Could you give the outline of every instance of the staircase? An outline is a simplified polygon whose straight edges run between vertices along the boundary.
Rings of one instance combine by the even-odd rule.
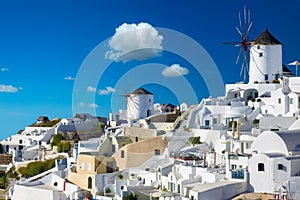
[[[184,113],[183,112],[181,116],[177,117],[177,118],[174,123],[173,126],[173,130],[175,130],[175,129],[180,131],[184,131],[184,127],[187,127],[188,122],[188,118],[191,111],[199,105],[193,105],[189,107],[188,110],[187,109]]]
[[[188,116],[187,116],[182,120],[180,121],[175,129],[178,131],[182,131],[180,132],[185,131],[185,128],[187,128],[188,120]]]

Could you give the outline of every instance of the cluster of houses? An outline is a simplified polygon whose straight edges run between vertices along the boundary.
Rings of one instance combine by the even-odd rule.
[[[10,187],[7,199],[19,200],[30,199],[81,199],[85,198],[96,199],[123,199],[129,196],[133,196],[138,199],[180,199],[184,200],[217,199],[230,199],[244,192],[267,193],[274,195],[274,199],[300,199],[300,160],[300,77],[296,77],[282,63],[282,44],[266,29],[250,46],[249,83],[226,84],[225,97],[220,97],[203,99],[198,105],[188,106],[185,102],[178,106],[170,104],[154,104],[152,93],[143,88],[139,88],[127,96],[127,110],[110,114],[103,134],[83,138],[73,144],[72,154],[57,154],[50,145],[53,136],[61,132],[75,132],[95,130],[99,125],[99,119],[84,113],[77,118],[63,119],[51,127],[28,126],[23,132],[1,141],[5,153],[12,155],[12,163],[8,167],[21,165],[38,160],[44,160],[54,156],[61,155],[65,157],[58,161],[53,169],[28,179],[22,178]],[[48,120],[39,117],[39,121]]]

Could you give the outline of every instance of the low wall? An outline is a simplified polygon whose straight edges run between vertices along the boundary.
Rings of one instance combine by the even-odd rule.
[[[226,182],[229,184],[223,183],[219,185],[217,184],[222,182],[217,182],[217,183],[213,183],[218,185],[218,186],[212,187],[210,187],[205,184],[199,186],[198,190],[194,190],[193,188],[190,192],[190,200],[192,195],[193,196],[195,200],[210,199],[215,199],[224,200],[231,199],[236,196],[247,191],[247,182]]]

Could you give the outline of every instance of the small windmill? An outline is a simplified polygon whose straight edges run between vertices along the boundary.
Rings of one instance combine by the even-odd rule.
[[[134,98],[136,96],[129,91],[131,91],[130,88],[130,84],[129,82],[127,90],[125,91],[120,90],[121,95],[119,96],[122,96],[122,99],[120,103],[119,108],[120,110],[123,106],[124,107],[126,108],[123,110],[127,110],[127,120],[129,123],[129,119],[130,120],[133,113],[132,114],[132,109],[136,107],[137,107],[137,105]],[[125,107],[124,105],[125,102]]]
[[[249,36],[252,25],[253,24],[251,20],[250,19],[250,12],[249,8],[248,11],[245,6],[244,9],[243,22],[242,24],[241,14],[239,11],[239,26],[236,26],[236,29],[238,33],[241,37],[241,41],[239,42],[223,42],[223,44],[231,44],[237,47],[241,47],[240,48],[236,61],[236,65],[239,62],[240,56],[243,51],[243,56],[242,65],[240,73],[240,75],[241,77],[243,73],[244,75],[244,82],[245,82],[247,78],[247,74],[249,71],[249,69],[247,61],[247,52],[252,44],[251,40],[250,42],[249,40]]]

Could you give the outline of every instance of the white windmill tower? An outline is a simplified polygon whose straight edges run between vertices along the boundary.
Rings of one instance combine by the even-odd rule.
[[[272,80],[278,80],[282,75],[282,46],[280,42],[266,29],[252,42],[252,44],[250,47],[250,56],[249,83],[265,83],[272,82]]]
[[[127,119],[131,120],[142,119],[147,117],[153,114],[153,94],[143,88],[138,88],[133,92],[127,95]]]

